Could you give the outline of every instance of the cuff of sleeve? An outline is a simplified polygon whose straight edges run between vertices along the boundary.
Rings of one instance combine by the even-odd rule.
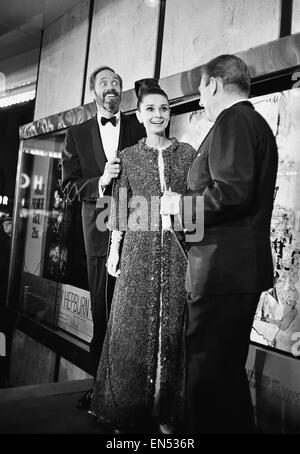
[[[163,215],[177,215],[181,213],[181,195],[179,194],[174,194],[170,195],[161,197],[160,214]]]
[[[102,198],[104,195],[104,191],[105,193],[106,186],[103,186],[102,183],[102,177],[100,177],[98,185],[99,197],[100,198]]]

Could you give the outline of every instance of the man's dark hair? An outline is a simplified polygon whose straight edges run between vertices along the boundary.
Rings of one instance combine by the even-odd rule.
[[[225,54],[217,57],[211,60],[207,63],[201,67],[201,79],[204,75],[206,85],[208,85],[210,77],[218,78],[222,79],[223,85],[225,90],[236,89],[240,91],[249,95],[250,91],[250,73],[248,68],[246,64],[243,60],[236,56],[231,54]]]
[[[102,66],[100,67],[99,67],[92,72],[89,79],[89,83],[90,91],[93,91],[95,86],[95,80],[98,73],[104,70],[108,70],[116,74],[117,78],[118,77],[121,89],[122,91],[123,83],[121,76],[114,71],[111,67],[107,66]]]

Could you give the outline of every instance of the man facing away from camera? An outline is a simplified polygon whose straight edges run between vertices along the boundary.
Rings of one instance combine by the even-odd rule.
[[[117,156],[117,151],[134,144],[144,135],[144,131],[140,128],[135,116],[127,116],[120,112],[120,107],[122,91],[122,79],[113,69],[107,66],[103,66],[96,69],[90,76],[90,88],[97,106],[97,114],[90,119],[78,125],[72,127],[67,131],[62,160],[62,188],[66,198],[70,201],[77,199],[82,202],[82,223],[86,255],[93,324],[93,335],[90,345],[91,364],[92,372],[95,378],[102,349],[114,286],[115,279],[106,273],[106,257],[109,238],[109,233],[107,229],[99,230],[96,221],[99,214],[105,208],[97,208],[96,203],[98,197],[111,194],[113,180],[118,177],[120,170],[120,160]],[[77,406],[88,411],[93,394],[93,387],[79,399]]]
[[[193,234],[189,233],[188,269],[186,277],[187,303],[186,348],[186,393],[187,431],[191,433],[254,433],[255,427],[250,391],[245,366],[248,353],[251,328],[261,292],[273,287],[273,269],[270,239],[270,227],[278,159],[276,141],[269,125],[248,100],[250,89],[250,75],[246,64],[239,58],[233,55],[220,55],[201,67],[200,106],[204,107],[208,118],[214,125],[202,143],[189,172],[186,196],[191,196],[194,203],[198,196],[202,196],[204,205],[204,235],[202,240],[193,239]],[[166,192],[162,200],[162,213],[167,214],[177,214],[178,210],[170,210],[177,195]],[[187,197],[178,197],[183,207],[183,219],[187,216]],[[196,212],[191,212],[191,218],[196,222]]]

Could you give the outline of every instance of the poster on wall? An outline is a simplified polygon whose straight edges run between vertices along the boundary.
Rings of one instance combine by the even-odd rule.
[[[64,228],[65,222],[64,218],[65,210],[65,203],[60,186],[61,170],[61,159],[54,159],[52,165],[53,171],[51,177],[51,187],[49,193],[47,228],[45,234],[45,242],[43,264],[43,276],[47,278],[63,282],[63,280],[66,275],[68,252],[64,239]]]
[[[48,183],[49,176],[51,173],[52,161],[50,158],[42,156],[35,156],[31,180],[32,180],[30,194],[27,229],[25,242],[26,246],[24,258],[24,271],[33,274],[37,276],[41,276],[43,271],[43,265],[45,241],[45,235],[47,223],[47,215],[48,211],[50,185]]]
[[[188,143],[194,147],[196,151],[197,150],[213,125],[214,124],[206,119],[205,113],[203,109],[195,111],[181,114],[172,117],[170,127],[170,137],[176,137],[179,141]]]
[[[251,341],[297,356],[300,354],[297,347],[300,337],[300,200],[300,155],[299,151],[300,137],[300,89],[294,89],[258,98],[251,99],[255,107],[269,122],[275,134],[278,147],[279,160],[271,228],[271,241],[275,276],[273,288],[262,294],[255,317],[251,335]]]
[[[287,91],[270,94],[250,99],[256,109],[268,122],[277,140],[279,155],[279,162],[276,186],[274,197],[274,206],[270,233],[275,274],[274,287],[261,295],[251,334],[251,341],[296,356],[300,354],[298,347],[300,336],[300,188],[300,154],[299,150],[300,138],[300,89],[296,88]],[[178,140],[188,142],[197,150],[213,124],[205,119],[204,110],[175,115],[171,120],[170,136],[176,136]]]

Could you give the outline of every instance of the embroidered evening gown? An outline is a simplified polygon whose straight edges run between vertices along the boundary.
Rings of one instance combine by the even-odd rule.
[[[185,307],[185,277],[187,261],[173,232],[162,230],[159,209],[153,215],[153,207],[162,194],[160,180],[157,150],[146,145],[145,139],[141,139],[138,144],[121,151],[121,173],[115,185],[114,195],[117,209],[111,216],[109,223],[111,229],[123,230],[120,213],[128,213],[128,202],[131,197],[142,196],[147,202],[141,215],[142,202],[129,209],[128,226],[131,220],[140,223],[141,231],[127,230],[124,235],[120,263],[121,274],[117,279],[111,309],[107,332],[99,365],[91,409],[103,425],[113,428],[131,429],[147,427],[152,421],[155,409],[159,422],[170,424],[180,430],[183,415],[184,381],[184,329]],[[162,151],[165,183],[171,190],[182,194],[185,190],[188,170],[196,152],[188,143],[180,143],[175,139],[171,139],[173,143]]]

